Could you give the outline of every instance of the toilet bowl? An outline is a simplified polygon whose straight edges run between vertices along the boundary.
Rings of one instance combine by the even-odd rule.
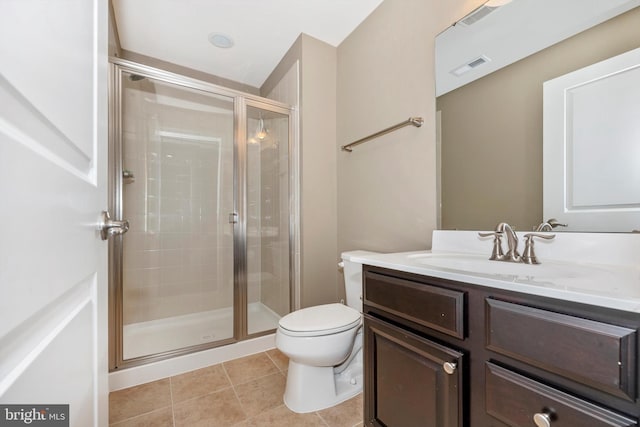
[[[356,395],[362,390],[363,376],[362,343],[362,303],[361,299],[362,279],[362,265],[351,260],[354,257],[373,253],[362,251],[343,252],[342,257],[344,266],[345,288],[347,299],[347,305],[336,303],[314,306],[295,311],[281,318],[276,333],[276,347],[289,358],[289,364],[285,391],[283,399],[287,407],[295,412],[302,413],[311,412],[331,407]]]

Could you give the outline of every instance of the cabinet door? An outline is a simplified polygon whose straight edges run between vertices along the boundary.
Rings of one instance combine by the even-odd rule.
[[[463,354],[365,314],[365,421],[367,426],[404,427],[457,427],[463,425],[463,371],[464,361]]]

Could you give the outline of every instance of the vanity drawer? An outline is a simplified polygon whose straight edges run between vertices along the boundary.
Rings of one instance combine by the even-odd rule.
[[[540,309],[487,298],[486,303],[487,333],[486,340],[487,348],[493,351],[510,357],[622,398],[633,401],[636,396],[636,330]]]
[[[457,338],[464,339],[464,305],[465,293],[412,281],[386,276],[365,270],[364,303],[369,306],[376,307],[393,315]]]
[[[485,403],[487,413],[508,425],[514,427],[540,425],[550,425],[556,427],[612,427],[637,426],[637,420],[617,413],[610,410],[575,397],[491,363],[486,363]],[[534,417],[538,417],[538,423],[534,422]]]

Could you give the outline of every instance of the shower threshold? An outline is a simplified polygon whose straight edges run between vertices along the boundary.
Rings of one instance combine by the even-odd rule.
[[[186,347],[228,339],[233,337],[233,311],[232,307],[218,309],[130,324],[123,326],[123,356],[124,360],[161,353]],[[259,302],[248,304],[249,334],[277,328],[280,316],[265,305]]]

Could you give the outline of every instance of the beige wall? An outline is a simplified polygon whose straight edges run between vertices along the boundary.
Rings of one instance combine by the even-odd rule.
[[[111,1],[109,1],[109,14],[108,37],[108,56],[117,56],[121,55],[121,48],[119,40],[119,37],[115,20],[115,15],[113,10],[113,6]]]
[[[365,249],[385,252],[424,249],[430,247],[432,230],[436,228],[435,116],[434,65],[434,39],[436,34],[483,2],[479,0],[440,1],[436,0],[385,0],[338,48],[337,142],[335,149],[338,154],[338,252],[354,249]],[[340,151],[339,147],[406,119],[411,116],[422,116],[426,121],[421,128],[407,127],[357,147],[350,153]]]
[[[297,60],[299,64],[300,172],[300,304],[303,307],[338,301],[337,242],[337,180],[335,144],[336,136],[336,48],[302,33],[260,90],[264,94],[269,94]],[[286,95],[288,103],[296,99],[290,89]]]
[[[336,252],[337,247],[337,171],[335,146],[336,134],[336,66],[337,57],[335,48],[309,36],[303,35],[303,46],[301,66],[301,226],[302,277],[301,306],[307,306],[336,301],[338,293],[337,282],[338,276]]]
[[[542,221],[542,108],[542,82],[640,46],[640,32],[637,27],[640,20],[640,7],[622,15],[483,78],[438,98],[437,105],[442,114],[442,229],[492,229],[498,222],[506,221],[521,230],[530,230]]]

